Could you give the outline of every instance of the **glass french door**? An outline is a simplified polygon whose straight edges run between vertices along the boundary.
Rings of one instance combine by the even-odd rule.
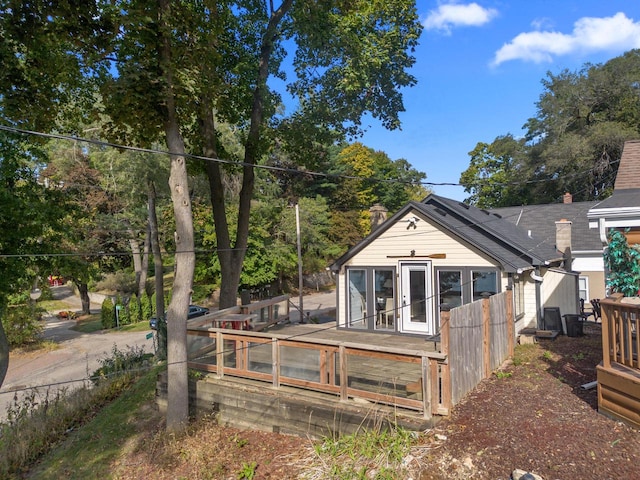
[[[403,263],[400,265],[401,287],[401,331],[409,333],[418,333],[430,335],[435,334],[432,303],[433,294],[431,274],[431,262],[425,262],[423,263]]]

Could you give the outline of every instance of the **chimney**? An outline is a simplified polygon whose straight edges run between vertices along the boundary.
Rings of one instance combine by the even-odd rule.
[[[375,204],[369,209],[370,215],[371,227],[371,231],[373,231],[383,223],[387,219],[387,215],[388,211],[385,207],[380,204]]]
[[[571,253],[572,245],[572,222],[566,219],[562,219],[555,222],[556,228],[556,249],[562,253],[564,257],[565,270],[571,271],[572,259]]]
[[[563,195],[563,203],[566,204],[571,204],[572,202],[572,194],[568,192]]]

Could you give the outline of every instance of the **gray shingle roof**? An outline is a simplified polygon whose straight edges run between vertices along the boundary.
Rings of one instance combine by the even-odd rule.
[[[603,250],[597,229],[590,229],[587,212],[599,202],[591,201],[586,202],[547,204],[497,208],[491,210],[492,213],[498,214],[508,221],[517,225],[530,232],[535,239],[545,240],[548,244],[555,245],[556,226],[555,222],[564,219],[571,221],[572,241],[572,251]]]
[[[526,231],[501,217],[458,201],[430,194],[423,202],[410,202],[362,241],[347,252],[334,263],[331,269],[336,270],[353,256],[362,250],[410,210],[416,210],[446,231],[478,249],[501,264],[504,269],[510,272],[561,261],[563,256],[550,244],[540,239],[529,237]]]
[[[421,211],[453,233],[458,235],[490,256],[499,260],[507,271],[511,271],[532,266],[543,265],[561,260],[563,256],[551,244],[543,239],[528,236],[527,231],[493,213],[467,205],[458,201],[435,195],[431,195],[423,201]]]

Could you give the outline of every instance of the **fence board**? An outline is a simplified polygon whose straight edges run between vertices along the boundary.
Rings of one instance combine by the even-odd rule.
[[[510,331],[507,305],[511,298],[511,292],[505,292],[492,296],[486,300],[481,300],[455,308],[450,311],[449,348],[449,363],[451,383],[451,401],[454,406],[483,379],[502,364],[509,357],[509,339]],[[483,301],[488,301],[490,314],[488,319],[489,325],[483,325]],[[490,371],[486,371],[485,360],[488,355]]]

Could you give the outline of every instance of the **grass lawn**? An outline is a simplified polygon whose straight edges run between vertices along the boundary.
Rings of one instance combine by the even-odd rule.
[[[66,479],[111,478],[113,463],[129,449],[136,447],[138,435],[145,429],[140,426],[156,415],[154,408],[140,408],[146,404],[150,404],[154,399],[157,370],[155,367],[118,398],[99,411],[94,419],[71,433],[65,441],[41,460],[31,478],[59,480],[61,477]]]

